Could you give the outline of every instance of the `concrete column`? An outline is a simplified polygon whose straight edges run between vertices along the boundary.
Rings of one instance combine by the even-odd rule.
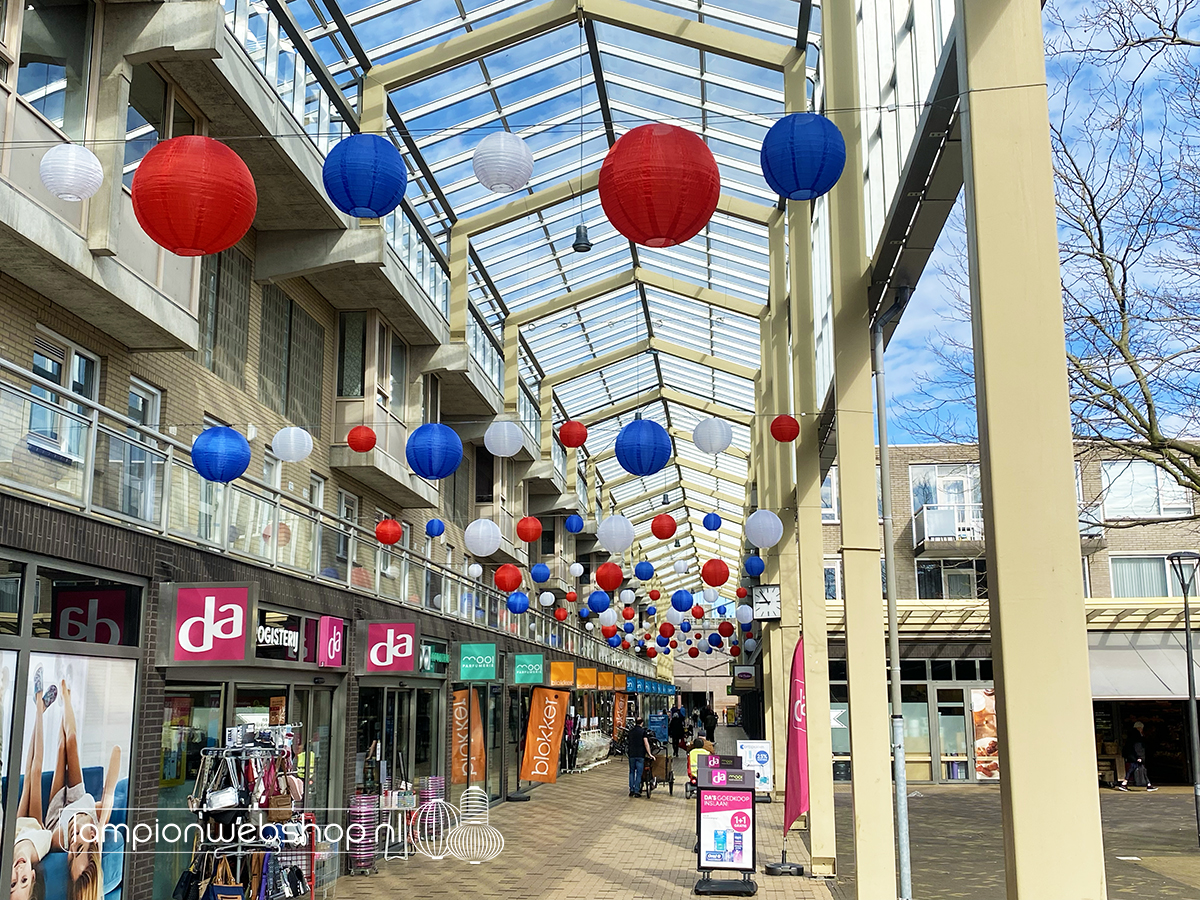
[[[520,388],[519,353],[519,326],[515,323],[506,323],[503,332],[503,341],[505,361],[504,376],[504,412],[515,415],[519,410],[518,400]]]
[[[836,412],[845,604],[857,897],[878,900],[897,897],[890,745],[878,515],[875,485],[875,451],[869,303],[868,299],[869,263],[865,241],[865,203],[863,181],[863,143],[861,126],[855,5],[849,0],[835,0],[824,7],[827,100],[834,120],[845,138],[847,154],[844,174],[830,195]]]
[[[978,2],[956,2],[959,72],[964,108],[962,125],[968,250],[993,657],[995,662],[1007,892],[1008,898],[1103,898],[1106,893],[1078,533],[1040,6],[1035,0]]]
[[[450,282],[449,310],[450,342],[462,342],[467,341],[468,297],[469,237],[464,231],[452,229],[448,249],[449,278]]]
[[[104,171],[104,181],[99,190],[88,202],[87,234],[89,249],[94,256],[116,256],[120,217],[128,102],[133,66],[125,59],[126,44],[123,31],[114,27],[111,38],[105,41],[101,56],[95,132],[91,148],[99,159]]]

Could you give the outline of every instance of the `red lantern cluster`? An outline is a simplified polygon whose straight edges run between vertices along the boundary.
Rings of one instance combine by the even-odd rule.
[[[559,431],[559,440],[565,448],[577,448],[583,446],[588,436],[588,430],[583,423],[573,420],[568,420],[561,425]]]
[[[537,517],[527,516],[520,519],[517,524],[517,534],[520,540],[527,543],[531,543],[540,539],[543,530],[541,522]]]
[[[782,443],[789,443],[795,441],[801,431],[796,419],[789,415],[780,415],[773,419],[770,426],[770,432],[775,440]]]
[[[714,587],[719,587],[727,582],[730,574],[728,566],[723,560],[717,559],[710,559],[703,566],[701,572],[702,580],[707,584]]]
[[[347,436],[347,443],[352,450],[361,453],[366,453],[373,449],[376,445],[376,433],[370,428],[364,425],[358,425],[351,429]]]
[[[692,608],[691,612],[694,618],[698,619],[702,619],[705,613],[703,606],[699,604],[697,604]]]
[[[174,254],[187,257],[218,253],[236,244],[248,231],[256,215],[257,195],[253,177],[243,160],[225,144],[204,136],[182,136],[160,142],[147,153],[136,170],[132,184],[132,206],[139,224],[150,238]]]
[[[625,578],[619,565],[611,562],[606,562],[599,566],[596,572],[596,583],[602,590],[611,592],[619,588]]]
[[[700,137],[682,127],[655,123],[634,128],[617,140],[606,156],[599,175],[599,195],[605,214],[616,230],[631,241],[652,248],[668,247],[683,243],[695,236],[707,225],[717,206],[720,195],[720,173],[712,153]]]
[[[651,530],[654,536],[662,540],[666,540],[670,538],[675,534],[677,527],[677,523],[674,517],[668,514],[659,514],[654,517],[651,523]]]
[[[569,614],[566,608],[559,607],[554,610],[554,616],[560,623],[567,619]]]
[[[520,587],[522,579],[521,571],[517,566],[510,564],[504,564],[498,568],[494,574],[494,582],[497,588],[502,591],[508,593],[515,591]]]
[[[390,545],[396,544],[402,538],[402,528],[399,522],[393,519],[383,519],[375,526],[375,534],[377,539],[381,544]]]

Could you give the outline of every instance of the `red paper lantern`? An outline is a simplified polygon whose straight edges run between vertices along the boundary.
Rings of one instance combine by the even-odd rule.
[[[562,622],[567,619],[569,614],[567,609],[562,607],[554,609],[554,616],[558,621]]]
[[[702,619],[705,613],[703,606],[699,604],[697,604],[692,608],[691,612],[694,618],[698,619]]]
[[[745,587],[738,587],[736,590],[736,595],[738,599],[743,599],[747,596],[748,592]]]
[[[540,539],[543,530],[541,522],[537,517],[527,516],[520,519],[517,524],[517,536],[523,541],[527,543],[531,543]]]
[[[675,639],[671,639],[669,642],[669,647],[672,649],[676,649],[678,646],[678,641]]]
[[[725,638],[728,638],[732,636],[734,632],[734,628],[733,624],[727,621],[722,621],[718,626],[717,630],[720,635]]]
[[[602,626],[601,629],[602,636],[606,639],[610,638],[616,635],[618,630],[616,625],[612,625],[610,626]]]
[[[368,452],[375,447],[377,438],[375,432],[370,428],[364,425],[359,425],[351,429],[347,436],[347,443],[352,450],[360,453],[364,453]]]
[[[689,648],[687,652],[689,657],[694,658],[698,658],[700,650],[694,646]]]
[[[402,528],[399,522],[393,519],[383,519],[375,526],[375,534],[377,539],[381,544],[390,545],[396,544],[402,538]]]
[[[729,652],[731,656],[736,657],[740,655],[741,651],[741,647],[738,645],[733,645],[729,648]]]
[[[657,601],[661,598],[661,593],[656,589],[652,589],[648,594],[649,599],[653,601]]]
[[[646,654],[647,658],[654,659],[658,654],[657,649],[653,647],[648,647],[646,650]]]
[[[677,528],[677,523],[674,517],[668,514],[659,514],[654,517],[651,524],[651,530],[654,536],[662,540],[670,539],[675,533]]]
[[[624,651],[630,649],[630,642],[627,640],[622,640],[621,647]]]
[[[150,238],[174,254],[186,257],[214,254],[233,246],[246,234],[254,220],[257,207],[257,195],[253,177],[243,160],[228,146],[216,140],[201,136],[182,136],[160,142],[147,153],[136,170],[132,184],[132,205],[138,222]]]
[[[619,588],[624,579],[623,573],[621,569],[617,564],[611,562],[607,562],[598,567],[596,574],[596,583],[602,590],[611,592]]]
[[[670,638],[675,634],[675,626],[669,622],[663,622],[659,628],[660,635]]]
[[[559,431],[559,438],[562,445],[567,448],[577,448],[583,446],[588,436],[588,430],[583,423],[573,420],[568,420],[561,425]]]
[[[797,420],[789,415],[780,415],[773,419],[770,426],[770,432],[776,441],[784,443],[793,442],[799,435],[800,429]]]
[[[655,123],[636,127],[619,138],[606,155],[599,176],[599,194],[604,213],[617,231],[635,243],[654,248],[669,247],[685,242],[700,232],[711,219],[720,197],[720,173],[712,153],[700,137],[682,127]]]
[[[651,639],[651,634],[648,632],[644,634],[644,640],[648,640],[647,641]]]
[[[494,582],[497,588],[506,593],[510,593],[517,590],[521,584],[522,580],[521,570],[516,566],[511,564],[504,564],[498,568],[494,574]]]
[[[729,569],[727,564],[723,560],[717,559],[710,559],[703,566],[701,571],[702,579],[706,584],[714,587],[718,587],[726,583],[729,577]]]
[[[577,593],[574,591],[568,591],[565,595],[566,602],[574,603],[577,599]]]
[[[622,608],[622,615],[625,620],[633,620],[636,616],[636,608],[632,606],[627,606]]]

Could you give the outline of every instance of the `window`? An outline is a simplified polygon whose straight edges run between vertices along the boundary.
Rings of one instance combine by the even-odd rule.
[[[259,401],[303,426],[318,437],[320,429],[325,330],[315,319],[273,284],[263,288],[259,372]]]
[[[1150,462],[1142,460],[1109,460],[1102,464],[1102,481],[1105,519],[1148,518],[1166,518],[1190,515],[1192,511],[1191,492],[1177,483],[1167,472]]]
[[[281,483],[281,463],[279,459],[268,452],[264,454],[263,475],[263,479],[264,483],[271,487],[278,489]]]
[[[1182,588],[1166,556],[1116,556],[1110,558],[1112,581],[1112,594],[1114,598],[1139,598],[1176,597],[1182,596]],[[1184,571],[1191,569],[1189,564]]]
[[[832,465],[821,487],[821,503],[822,509],[821,513],[823,522],[837,522],[840,518],[840,499],[838,495],[837,480],[837,467]]]
[[[376,380],[377,402],[380,408],[401,422],[405,421],[406,405],[407,347],[401,337],[381,321],[378,325],[376,352]]]
[[[338,518],[349,527],[357,524],[358,520],[359,498],[340,489],[338,495]],[[350,528],[338,533],[337,558],[344,561],[348,555],[348,537]]]
[[[948,506],[961,509],[981,505],[981,496],[978,463],[958,464],[910,465],[910,481],[914,514],[926,505]],[[976,512],[973,517],[978,518],[980,513]]]
[[[422,399],[422,424],[440,422],[440,381],[436,375],[425,375],[424,380]]]
[[[200,331],[200,345],[196,353],[197,361],[222,379],[240,388],[244,388],[244,371],[247,352],[251,266],[250,259],[234,247],[220,253],[203,257],[201,267],[199,317]]]
[[[55,335],[40,332],[34,335],[33,372],[42,378],[60,386],[73,393],[94,401],[98,399],[99,372],[100,366],[98,357]],[[86,409],[41,386],[33,385],[30,392],[46,403],[30,405],[29,431],[44,448],[55,448],[72,458],[82,458],[86,426],[78,420],[61,415],[52,408],[58,406],[82,416]]]
[[[983,599],[987,597],[986,568],[984,558],[963,560],[917,560],[916,567],[918,599]]]
[[[494,467],[495,459],[486,448],[477,446],[475,452],[475,502],[487,504],[493,503],[495,491],[495,472]]]
[[[40,113],[72,139],[78,142],[84,138],[94,14],[94,4],[89,0],[66,0],[50,3],[45,0],[24,0],[17,91]]]
[[[132,75],[129,92],[129,105],[127,109],[126,139],[124,163],[124,182],[127,187],[131,185],[138,164],[160,139],[197,134],[197,118],[179,99],[177,89],[167,81],[150,64],[139,64],[132,67]]]
[[[315,473],[311,473],[306,498],[309,503],[318,508],[324,508],[325,479]]]
[[[338,384],[337,388],[339,397],[363,397],[364,389],[366,345],[366,314],[362,312],[341,313],[339,321],[338,362]]]
[[[555,530],[555,519],[543,518],[540,521],[543,529],[540,540],[540,551],[542,556],[553,556],[555,553],[556,537]]]
[[[155,521],[161,473],[161,458],[150,453],[142,447],[157,445],[155,441],[136,429],[131,427],[126,429],[127,440],[109,438],[110,460],[119,464],[120,513],[145,521]],[[127,416],[139,425],[157,428],[161,406],[161,394],[159,390],[137,378],[131,378],[127,401]]]
[[[840,559],[826,559],[824,565],[824,573],[825,595],[826,600],[840,600],[842,596]]]

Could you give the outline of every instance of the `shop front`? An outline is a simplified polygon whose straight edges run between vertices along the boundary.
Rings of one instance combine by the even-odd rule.
[[[142,609],[147,583],[132,577],[6,550],[0,558],[0,809],[0,866],[12,875],[11,895],[59,900],[87,895],[118,900],[125,894],[133,859],[118,828],[125,825],[131,807],[130,786],[138,705],[136,700],[143,633]],[[64,803],[75,812],[68,825],[76,841],[65,851],[50,846],[49,833],[59,826]],[[92,822],[91,838],[79,829]]]
[[[464,788],[477,785],[486,791],[490,800],[495,801],[504,796],[504,686],[501,679],[505,663],[505,654],[498,651],[496,643],[458,643],[455,648],[457,679],[451,684],[449,728],[451,748],[448,801],[456,804]]]
[[[570,692],[571,700],[561,746],[560,761],[560,771],[573,771],[577,764],[581,732],[582,716],[578,711],[574,690],[576,682],[576,673],[574,661],[551,661],[549,667],[549,687]]]
[[[546,662],[542,653],[514,654],[510,656],[512,661],[507,679],[507,725],[505,757],[506,761],[507,796],[514,798],[521,796],[520,771],[528,728],[533,688],[546,684]]]
[[[163,584],[160,593],[160,618],[157,663],[165,674],[158,802],[159,837],[155,854],[154,897],[169,896],[190,857],[190,846],[180,847],[168,825],[182,829],[197,818],[187,807],[205,756],[232,745],[230,734],[257,734],[279,726],[289,726],[290,745],[285,762],[297,784],[293,807],[295,815],[318,825],[342,824],[341,799],[346,723],[346,621],[339,617],[314,615],[285,606],[287,598],[261,596],[258,582],[232,583]],[[337,844],[323,844],[314,848],[304,868],[317,896],[331,887],[339,871]]]

